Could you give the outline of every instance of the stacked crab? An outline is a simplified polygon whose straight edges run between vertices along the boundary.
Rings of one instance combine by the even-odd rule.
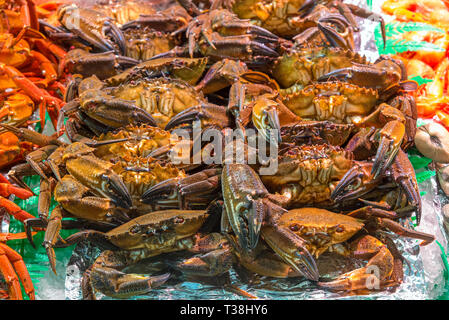
[[[56,126],[57,134],[49,137],[27,129],[2,125],[19,137],[42,147],[28,155],[25,162],[14,167],[8,174],[24,187],[23,176],[40,175],[39,216],[25,221],[28,238],[32,242],[32,231],[45,230],[44,245],[54,272],[57,249],[85,240],[95,242],[104,250],[83,276],[83,298],[95,298],[95,291],[114,297],[127,297],[146,293],[176,275],[217,276],[227,273],[233,264],[239,264],[251,272],[268,277],[304,277],[322,288],[339,291],[369,292],[370,268],[377,267],[378,289],[398,286],[403,280],[403,257],[386,231],[423,240],[422,245],[433,242],[434,236],[405,228],[400,222],[414,214],[420,220],[421,204],[414,172],[404,151],[413,144],[417,117],[413,94],[417,83],[408,80],[405,69],[400,61],[383,56],[373,64],[355,52],[353,33],[359,31],[354,16],[375,18],[383,25],[382,18],[361,8],[338,1],[236,1],[192,2],[183,0],[177,4],[170,1],[145,2],[103,1],[87,9],[73,4],[61,6],[55,16],[40,24],[46,36],[74,49],[68,52],[60,66],[61,72],[73,74]],[[329,281],[322,281],[316,260],[330,252],[369,261],[366,265]],[[194,134],[199,125],[202,135],[214,135],[226,142],[230,130],[239,130],[235,143],[240,146],[230,157],[242,156],[244,163],[230,161],[222,144],[201,144],[199,151],[192,147],[199,142]],[[151,256],[158,260],[154,276],[127,273],[125,268]],[[180,146],[190,160],[199,157],[202,161],[174,162]],[[83,229],[66,239],[59,237],[60,228]],[[274,148],[279,152],[268,158],[260,157],[261,149]],[[256,147],[250,142],[250,129],[258,133]],[[68,134],[69,144],[57,138],[61,132]],[[53,196],[58,206],[50,213],[50,200]],[[181,139],[180,129],[187,133],[187,139]],[[144,14],[136,15],[136,5]]]

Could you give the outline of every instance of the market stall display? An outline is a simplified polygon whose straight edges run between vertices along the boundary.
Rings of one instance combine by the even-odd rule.
[[[446,202],[437,190],[434,166],[439,166],[438,178],[444,192],[444,170],[447,130],[431,122],[423,125],[418,117],[436,116],[443,125],[446,72],[442,50],[446,33],[444,25],[423,14],[419,22],[406,3],[384,2],[382,10],[414,24],[385,23],[382,15],[363,4],[344,1],[214,1],[210,3],[185,1],[109,1],[38,3],[31,0],[4,5],[7,52],[31,52],[18,63],[7,55],[2,71],[9,80],[5,92],[29,96],[28,114],[19,120],[8,118],[0,124],[5,133],[19,139],[6,164],[9,179],[37,196],[16,203],[28,214],[22,219],[27,240],[19,240],[25,263],[33,261],[29,279],[36,283],[51,278],[49,271],[66,273],[65,298],[130,298],[143,295],[150,298],[213,298],[219,295],[232,298],[397,298],[434,298],[444,292],[445,239],[435,206]],[[19,298],[17,277],[11,282],[4,269],[5,297]],[[362,34],[373,27],[380,56]],[[2,232],[21,232],[21,223],[2,222]],[[8,113],[16,96],[11,96],[0,112]],[[429,260],[441,253],[429,274]],[[17,16],[23,18],[19,28],[11,27]],[[28,281],[25,292],[34,299]],[[44,298],[62,297],[43,293]]]

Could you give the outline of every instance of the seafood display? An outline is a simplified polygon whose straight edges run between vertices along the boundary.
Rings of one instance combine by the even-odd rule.
[[[83,299],[135,297],[189,278],[199,282],[220,281],[222,288],[245,298],[258,298],[229,279],[230,270],[239,270],[255,277],[307,281],[312,287],[339,295],[368,295],[384,291],[394,292],[404,283],[406,261],[401,240],[417,241],[416,250],[433,243],[436,235],[416,230],[410,222],[422,223],[425,213],[413,164],[406,153],[416,146],[425,156],[448,154],[437,140],[445,143],[449,138],[435,128],[417,127],[418,118],[438,104],[444,105],[447,57],[430,52],[404,53],[392,56],[383,53],[374,62],[359,53],[360,21],[369,20],[377,24],[384,51],[389,47],[389,28],[380,14],[344,1],[263,0],[209,1],[179,0],[132,0],[59,1],[25,0],[0,3],[0,92],[3,101],[0,111],[0,166],[8,176],[0,178],[1,208],[19,222],[24,232],[0,234],[0,299],[23,299],[20,281],[28,298],[35,299],[35,289],[22,257],[5,242],[21,239],[37,251],[41,245],[49,267],[56,275],[61,249],[88,243],[99,250],[83,272],[80,285]],[[416,14],[406,2],[387,0],[382,9],[403,19],[437,24],[437,28],[446,28],[443,20],[424,11]],[[323,264],[336,258],[356,262],[351,268],[323,271]],[[10,200],[13,195],[21,199],[35,198],[37,215],[31,214]],[[428,36],[435,45],[445,44],[445,35],[431,29]],[[38,192],[30,185],[31,177],[39,178]],[[423,86],[416,75],[435,79]],[[133,270],[139,266],[146,265],[145,272]]]

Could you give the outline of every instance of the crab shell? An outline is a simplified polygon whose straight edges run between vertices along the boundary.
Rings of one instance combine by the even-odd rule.
[[[110,242],[120,248],[129,250],[134,249],[139,249],[143,248],[157,250],[175,245],[177,241],[186,238],[195,234],[207,219],[208,215],[205,210],[193,210],[189,211],[175,210],[166,210],[162,211],[158,211],[138,217],[108,232],[106,235]]]
[[[339,123],[353,123],[359,121],[361,117],[370,114],[377,104],[379,96],[376,90],[361,87],[343,82],[325,82],[307,86],[303,88],[296,86],[286,89],[280,91],[283,103],[298,116],[305,120],[327,120]]]
[[[143,62],[129,69],[118,75],[109,78],[105,80],[106,85],[116,86],[122,83],[137,79],[140,74],[147,75],[147,73],[159,73],[170,74],[171,77],[183,80],[192,85],[196,84],[201,77],[207,65],[208,59],[206,58],[180,58],[177,57],[173,58],[160,58]]]
[[[283,88],[288,88],[296,84],[306,86],[317,80],[322,76],[332,71],[343,68],[351,67],[353,63],[362,64],[367,64],[366,58],[350,50],[339,48],[326,47],[321,49],[313,48],[308,48],[287,53],[277,59],[273,65],[271,72],[273,76]]]
[[[181,80],[171,79],[159,78],[144,81],[140,81],[135,84],[125,84],[113,89],[110,93],[116,98],[128,100],[133,100],[137,106],[148,112],[156,121],[159,127],[164,128],[172,116],[186,109],[200,104],[203,100],[202,94],[197,92],[193,87]]]
[[[103,141],[121,139],[128,139],[127,141],[110,144],[97,147],[95,151],[95,155],[105,160],[126,156],[135,157],[141,157],[146,158],[153,151],[164,146],[170,145],[170,133],[157,127],[153,127],[148,125],[143,124],[136,126],[132,125],[100,135],[96,140]]]
[[[325,209],[311,208],[300,208],[291,210],[285,213],[279,218],[277,222],[280,227],[288,229],[307,241],[307,249],[318,258],[324,252],[333,246],[347,241],[359,231],[363,228],[364,224],[355,218],[341,214],[334,213]]]
[[[279,192],[284,195],[289,197],[290,203],[301,204],[319,203],[329,201],[331,193],[340,180],[353,165],[353,158],[351,154],[338,147],[334,147],[329,145],[305,145],[288,150],[285,154],[279,157],[278,171],[273,175],[262,175],[260,177],[266,187],[271,191]]]

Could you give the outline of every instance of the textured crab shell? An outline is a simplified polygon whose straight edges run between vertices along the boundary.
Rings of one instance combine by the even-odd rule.
[[[162,78],[154,79],[142,79],[134,83],[123,84],[111,90],[110,94],[116,98],[134,101],[136,105],[149,113],[156,121],[159,127],[163,128],[173,116],[186,109],[201,104],[204,100],[202,93],[197,92],[194,88],[182,80]]]
[[[207,65],[208,59],[206,58],[179,58],[160,58],[143,62],[131,68],[116,76],[106,79],[105,82],[107,85],[114,86],[131,81],[133,81],[137,78],[146,76],[151,73],[155,74],[160,73],[169,74],[173,78],[181,79],[192,85],[196,84],[201,77]]]
[[[282,215],[277,222],[280,227],[286,228],[308,241],[308,247],[312,254],[319,255],[333,245],[342,243],[348,240],[364,227],[364,224],[355,218],[342,214],[338,214],[324,209],[312,208],[301,208],[290,210]]]
[[[138,60],[145,61],[157,55],[168,51],[175,47],[176,43],[175,39],[168,34],[150,29],[151,28],[140,28],[138,29],[127,29],[124,33],[126,44],[126,56]]]
[[[293,36],[299,31],[290,24],[289,18],[298,14],[298,11],[305,2],[304,0],[277,0],[273,1],[263,0],[236,0],[228,4],[228,7],[242,19],[251,19],[252,22],[276,34],[286,36]]]
[[[126,23],[130,21],[138,19],[140,15],[147,14],[152,14],[156,13],[156,9],[152,6],[150,2],[142,1],[117,0],[114,0],[105,2],[106,1],[97,1],[91,8],[95,10],[101,12],[105,15],[114,19],[117,24],[121,25]]]
[[[173,178],[178,178],[180,179],[186,177],[185,171],[179,169],[170,163],[160,162],[153,158],[144,158],[124,156],[122,160],[114,164],[113,169],[116,173],[120,175],[133,198],[134,198],[138,201],[143,193],[150,188],[160,182]]]
[[[266,187],[273,192],[280,192],[281,194],[289,196],[292,202],[300,204],[318,203],[326,201],[329,201],[331,193],[337,183],[353,165],[353,155],[340,148],[324,144],[322,145],[305,145],[291,149],[279,157],[278,169],[275,175],[265,175],[260,177]]]
[[[142,124],[143,125],[135,126],[131,125],[121,129],[100,135],[97,139],[99,141],[119,139],[127,138],[127,141],[97,147],[94,154],[105,160],[114,158],[118,156],[121,157],[125,156],[146,158],[152,151],[164,146],[170,145],[170,133],[160,128]]]
[[[361,119],[360,117],[365,116],[372,112],[378,101],[379,97],[377,90],[361,87],[348,83],[335,81],[331,82],[318,83],[307,86],[304,88],[295,85],[287,89],[281,89],[280,93],[282,101],[291,111],[305,120],[330,120],[339,123],[353,123]]]
[[[108,232],[106,235],[113,244],[123,249],[135,249],[146,248],[156,250],[177,245],[178,240],[194,235],[204,223],[208,216],[205,210],[191,210],[187,211],[179,210],[165,210],[163,211],[156,211],[136,218]]]
[[[274,63],[271,71],[273,76],[283,88],[288,88],[296,84],[305,86],[310,84],[315,81],[320,77],[332,71],[342,68],[351,67],[353,63],[362,64],[368,64],[366,58],[350,50],[328,47],[330,48],[307,48],[287,53],[277,59]]]

